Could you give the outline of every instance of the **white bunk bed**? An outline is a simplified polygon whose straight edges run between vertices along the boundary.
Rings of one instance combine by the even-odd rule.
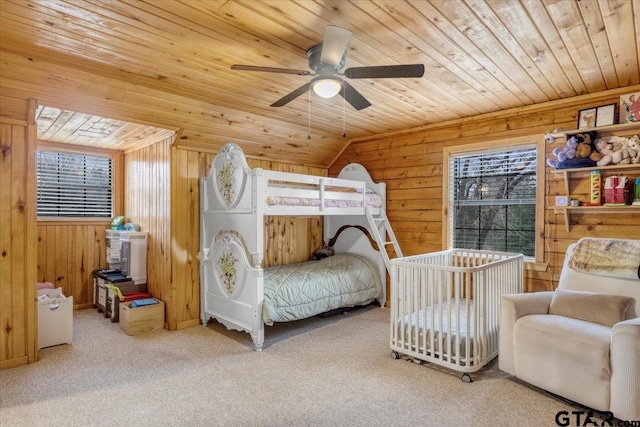
[[[337,178],[314,176],[249,168],[243,152],[237,144],[229,143],[224,146],[213,160],[209,175],[201,179],[201,269],[201,317],[204,326],[213,317],[228,328],[248,332],[252,337],[256,350],[261,351],[264,340],[264,325],[276,321],[288,321],[316,314],[327,300],[326,310],[369,303],[376,298],[383,307],[386,300],[386,270],[390,262],[384,245],[393,244],[397,255],[402,256],[385,214],[386,184],[374,182],[362,164],[350,164],[343,169]],[[321,261],[319,266],[306,264],[299,267],[316,273],[323,264],[329,264],[328,270],[344,270],[346,265],[362,269],[355,273],[356,288],[353,293],[341,294],[342,290],[322,285],[328,294],[319,293],[316,301],[298,301],[294,303],[307,304],[300,314],[273,315],[273,306],[279,305],[270,301],[275,291],[268,288],[265,292],[265,278],[268,282],[277,274],[271,269],[265,271],[261,266],[264,254],[264,227],[266,215],[293,216],[323,216],[325,242],[348,224],[366,228],[381,250],[374,248],[366,235],[356,228],[347,228],[334,245],[335,254],[350,254],[348,259],[336,256]],[[291,286],[298,280],[289,280],[286,286]],[[333,278],[337,282],[353,279]],[[295,274],[286,267],[286,275]],[[392,240],[386,243],[387,234]]]

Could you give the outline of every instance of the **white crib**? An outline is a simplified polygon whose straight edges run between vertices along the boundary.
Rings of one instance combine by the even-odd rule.
[[[498,355],[499,304],[502,294],[523,293],[523,254],[461,249],[454,249],[445,251],[395,259],[391,260],[391,312],[390,343],[393,358],[399,358],[401,354],[463,372],[462,378],[463,382],[472,382],[468,373],[477,371]]]

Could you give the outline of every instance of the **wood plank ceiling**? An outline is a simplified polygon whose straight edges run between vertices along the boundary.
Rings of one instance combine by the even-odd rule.
[[[71,106],[59,92],[85,92],[87,97],[107,99],[108,110],[88,102],[84,112],[181,131],[178,144],[214,150],[229,141],[238,142],[248,155],[327,168],[350,139],[436,123],[640,83],[640,0],[351,0],[297,0],[293,1],[223,0],[118,0],[1,0],[0,5],[0,89],[13,93],[37,91],[40,102],[65,109]],[[337,97],[325,99],[305,94],[281,108],[269,105],[310,80],[311,76],[230,70],[233,64],[308,70],[307,49],[322,41],[326,25],[338,25],[354,32],[347,48],[346,67],[423,63],[427,69],[423,78],[353,80],[349,81],[373,106],[357,111]],[[27,70],[35,67],[41,73],[50,73],[46,87],[36,87]],[[95,75],[104,79],[96,89]],[[73,86],[64,79],[80,83]]]
[[[176,132],[172,130],[160,128],[71,111],[41,105],[37,107],[35,116],[37,125],[37,140],[45,142],[51,142],[76,145],[129,152],[174,136]]]

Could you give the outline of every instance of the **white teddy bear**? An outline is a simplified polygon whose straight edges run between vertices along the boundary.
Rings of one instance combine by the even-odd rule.
[[[598,151],[603,157],[597,161],[597,165],[601,166],[621,164],[627,164],[631,163],[632,159],[637,153],[629,147],[629,138],[614,136],[605,136],[597,139],[595,144]]]
[[[629,138],[627,142],[629,150],[631,157],[631,163],[637,164],[640,163],[640,139],[637,135],[632,136],[634,137]]]

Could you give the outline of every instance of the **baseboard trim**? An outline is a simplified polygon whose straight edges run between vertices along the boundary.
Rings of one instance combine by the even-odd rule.
[[[177,330],[178,330],[200,325],[200,319],[191,319],[191,320],[179,322],[177,324]]]
[[[0,370],[5,369],[11,368],[28,364],[28,356],[24,356],[16,358],[10,359],[0,361]]]

